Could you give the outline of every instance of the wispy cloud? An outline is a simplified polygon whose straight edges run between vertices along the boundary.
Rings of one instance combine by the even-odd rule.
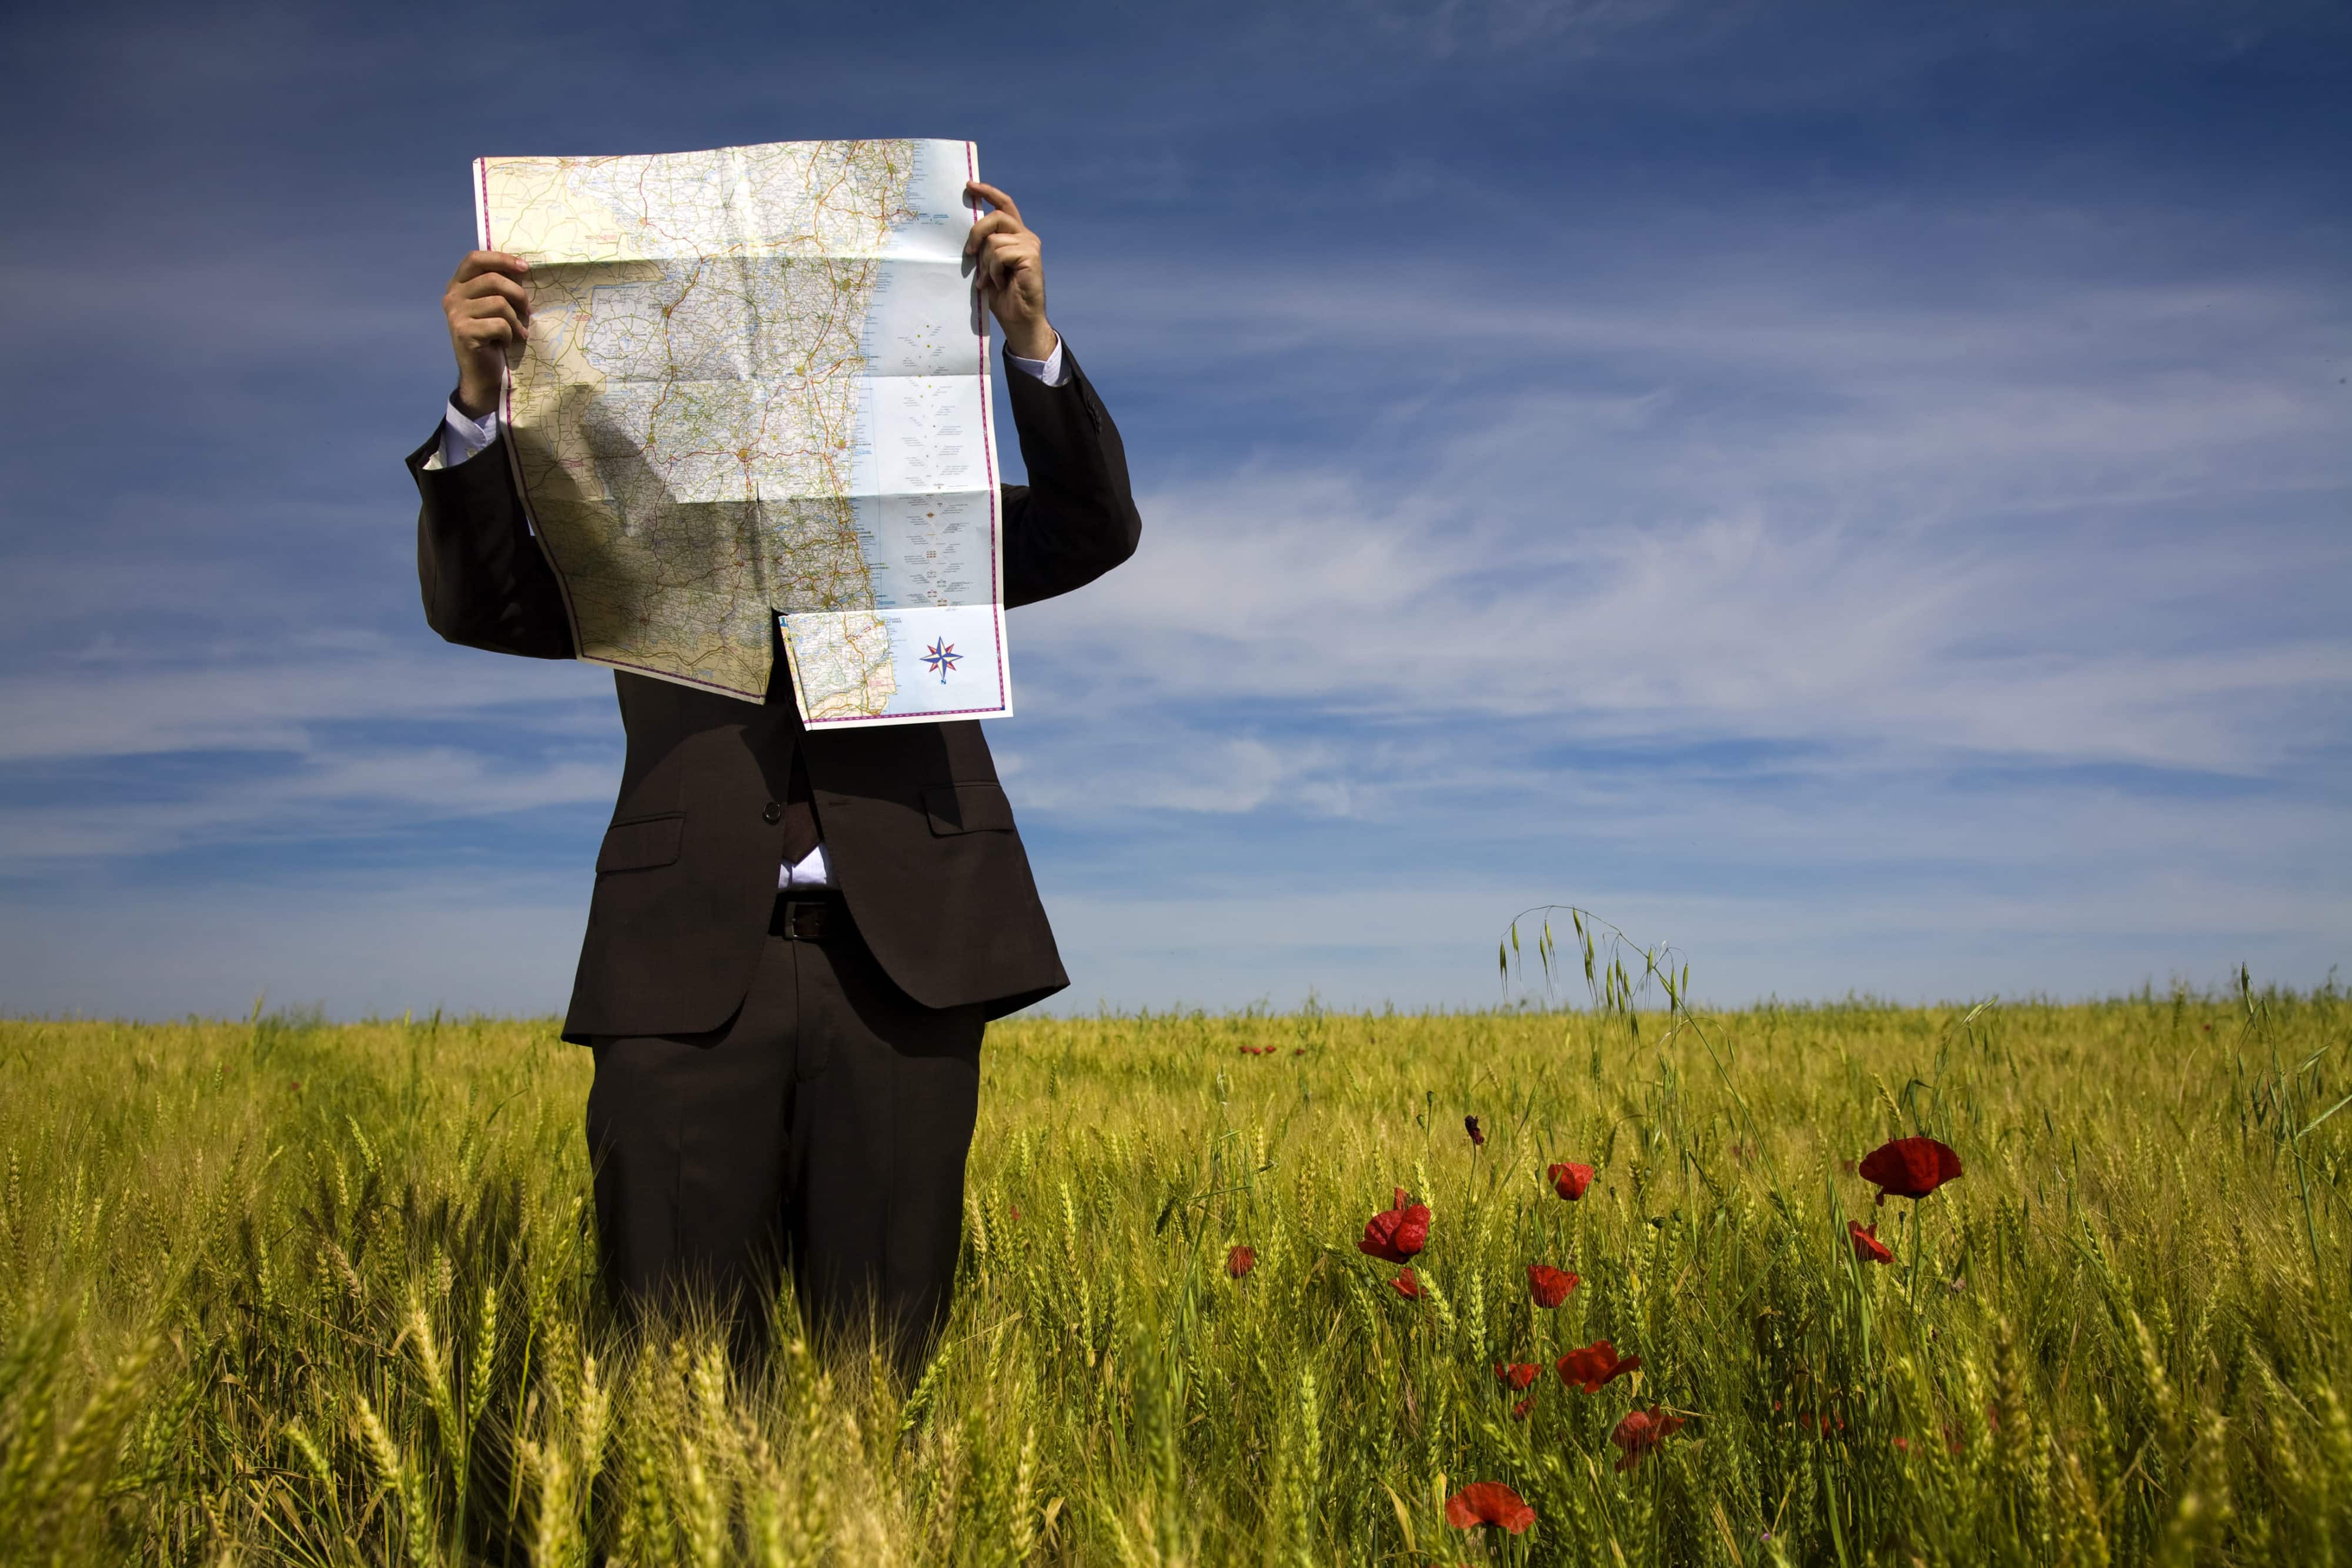
[[[531,813],[544,820],[551,811],[610,803],[618,760],[610,746],[525,767],[499,764],[486,754],[446,747],[308,749],[249,759],[228,778],[179,786],[175,798],[163,802],[57,800],[0,811],[0,873],[21,876],[89,862],[163,855],[215,843],[311,845],[445,827],[455,820]]]
[[[583,700],[583,683],[592,692],[600,679],[572,665],[473,657],[456,664],[427,643],[404,648],[370,636],[354,646],[310,650],[309,658],[257,655],[193,667],[148,659],[110,668],[58,668],[0,683],[0,701],[14,721],[0,732],[0,758],[11,759],[124,757],[160,752],[211,750],[302,750],[316,726],[346,722],[419,721],[472,716],[508,705],[527,705],[520,722],[533,729],[547,721],[546,705],[565,708]],[[597,695],[599,707],[610,707],[609,689]]]
[[[2052,280],[2029,307],[2004,300],[1881,308],[1860,321],[1810,275],[1748,276],[1738,308],[1668,287],[1576,316],[1533,299],[1435,308],[1436,335],[1457,342],[1525,322],[1507,365],[1620,359],[1647,372],[1640,389],[1603,394],[1517,385],[1421,402],[1420,465],[1251,466],[1155,490],[1139,560],[1084,596],[1033,612],[1057,635],[1087,639],[1087,680],[1167,700],[1256,699],[1339,712],[1556,716],[1575,734],[1690,733],[1895,741],[1928,748],[2238,773],[2277,766],[2309,748],[2314,713],[2352,709],[2352,635],[2306,603],[2309,581],[2344,580],[2352,547],[2329,522],[2352,478],[2340,433],[2350,403],[2316,384],[2317,344],[2352,341],[2352,320],[2334,296],[2273,288],[2148,291]],[[1252,288],[1258,320],[1342,351],[1378,318],[1373,298],[1328,283]]]

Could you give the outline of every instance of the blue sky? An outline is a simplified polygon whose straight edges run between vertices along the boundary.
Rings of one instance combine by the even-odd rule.
[[[426,435],[452,378],[436,296],[471,234],[467,165],[478,154],[649,152],[824,136],[968,137],[1045,238],[1052,312],[1124,429],[1146,528],[1138,558],[1087,591],[1013,618],[1019,716],[991,728],[1076,983],[1057,1006],[1487,1004],[1496,936],[1522,907],[1571,901],[1686,953],[1704,997],[2086,995],[2231,972],[2307,986],[2352,956],[2352,26],[2340,7],[2241,5],[1915,7],[1339,1],[1306,6],[53,8],[15,20],[0,78],[6,442],[0,471],[0,1011],[161,1015],[321,1001],[332,1011],[555,1010],[566,992],[621,742],[607,675],[446,647],[421,622],[404,452]]]

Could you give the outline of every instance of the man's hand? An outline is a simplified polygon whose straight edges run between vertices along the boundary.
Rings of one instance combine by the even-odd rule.
[[[995,210],[978,219],[967,240],[963,255],[976,266],[983,299],[1003,329],[1006,351],[1019,358],[1040,361],[1049,359],[1058,344],[1058,336],[1046,321],[1045,287],[1039,237],[1024,225],[1016,204],[1007,193],[987,183],[972,180],[965,187],[966,194],[987,201]]]
[[[518,279],[529,270],[527,262],[504,253],[477,249],[465,256],[446,290],[443,302],[459,374],[456,402],[460,411],[478,420],[498,404],[510,347],[519,347],[527,337],[530,310],[528,292]]]

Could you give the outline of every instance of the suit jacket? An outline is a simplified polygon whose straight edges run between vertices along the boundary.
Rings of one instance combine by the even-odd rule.
[[[781,803],[795,745],[803,750],[828,864],[858,930],[893,982],[932,1009],[980,1004],[992,1019],[1067,986],[1012,812],[977,721],[807,732],[800,722],[781,651],[765,704],[752,704],[625,672],[614,677],[628,746],[616,808],[600,850],[586,934],[563,1031],[565,1039],[690,1032],[719,1028],[745,997],[769,925],[782,854]],[[1004,378],[1030,485],[1002,487],[1006,604],[1013,607],[1075,590],[1129,558],[1140,532],[1118,433],[1066,347],[1067,382],[1056,388],[1020,372]],[[577,655],[557,580],[527,525],[502,442],[452,468],[426,470],[439,434],[406,459],[423,500],[417,527],[420,584],[427,623],[448,642],[524,656],[569,659]]]

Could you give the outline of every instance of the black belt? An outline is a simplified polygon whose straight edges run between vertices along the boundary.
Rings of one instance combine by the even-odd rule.
[[[841,938],[849,929],[845,908],[835,892],[808,889],[791,894],[779,894],[773,906],[770,934],[793,940],[822,942]]]

